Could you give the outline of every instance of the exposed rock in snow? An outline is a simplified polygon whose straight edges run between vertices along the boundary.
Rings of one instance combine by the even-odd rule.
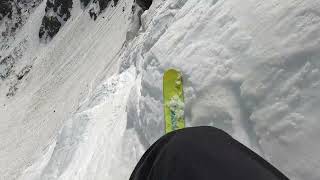
[[[144,10],[145,10],[149,9],[150,5],[151,7],[152,1],[153,0],[136,0],[136,3]]]
[[[14,0],[1,0],[0,3],[0,21],[6,16],[8,16],[10,19],[12,16],[12,1]]]
[[[91,1],[92,0],[80,0],[81,4],[83,8],[86,8]]]
[[[1,60],[0,65],[0,76],[3,80],[4,79],[8,77],[10,73],[12,68],[13,68],[14,61],[12,56],[11,55],[7,57],[5,57],[5,58]]]
[[[1,53],[10,48],[10,46],[13,42],[17,33],[26,22],[30,14],[33,13],[34,9],[43,1],[41,0],[1,0],[0,3],[0,55],[0,59],[3,54]]]
[[[89,14],[92,19],[96,20],[99,15],[110,5],[112,7],[113,7],[117,6],[118,0],[93,0],[92,4],[90,6]]]
[[[70,12],[72,8],[73,2],[72,0],[47,0],[45,11],[45,15],[43,18],[39,33],[39,38],[46,42],[46,41],[50,40],[58,33],[60,29],[70,17],[71,13]]]

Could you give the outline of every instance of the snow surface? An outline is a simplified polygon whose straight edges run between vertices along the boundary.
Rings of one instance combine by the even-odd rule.
[[[185,97],[185,116],[188,126],[210,125],[223,129],[262,156],[294,180],[320,180],[320,145],[318,141],[320,134],[319,110],[320,104],[320,2],[311,0],[248,0],[244,2],[240,0],[154,0],[151,8],[143,13],[139,23],[139,8],[132,14],[133,0],[123,0],[115,7],[110,7],[95,21],[91,21],[87,14],[81,10],[79,2],[75,1],[71,18],[49,45],[39,44],[36,36],[38,32],[33,24],[40,24],[44,9],[44,4],[39,6],[20,33],[20,40],[28,35],[28,47],[23,57],[33,57],[21,60],[20,64],[30,59],[36,59],[31,70],[23,82],[19,84],[17,94],[11,98],[5,97],[6,83],[1,85],[0,134],[0,173],[3,179],[128,179],[136,163],[146,149],[164,133],[162,98],[162,76],[165,69],[178,68],[183,72]]]

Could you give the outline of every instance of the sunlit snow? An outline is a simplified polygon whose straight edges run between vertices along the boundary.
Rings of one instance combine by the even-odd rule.
[[[15,47],[24,42],[22,50],[23,54],[14,67],[17,72],[28,66],[30,70],[19,82],[13,77],[0,81],[0,179],[66,179],[96,179],[121,180],[128,179],[135,165],[145,150],[164,133],[162,93],[162,77],[165,70],[171,68],[178,68],[183,75],[185,102],[185,117],[187,126],[209,125],[223,129],[235,138],[262,156],[293,180],[320,180],[320,146],[319,142],[320,132],[320,1],[310,0],[173,0],[154,0],[150,8],[141,15],[142,10],[131,0],[120,0],[115,7],[110,6],[94,21],[90,19],[86,10],[81,9],[79,0],[73,2],[72,16],[48,45],[39,42],[38,33],[45,6],[45,1],[33,12],[17,36],[12,46]],[[15,93],[11,98],[6,95],[11,87],[16,87]]]

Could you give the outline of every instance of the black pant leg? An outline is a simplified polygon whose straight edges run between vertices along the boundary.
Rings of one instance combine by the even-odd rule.
[[[193,127],[175,131],[164,136],[151,146],[143,156],[137,165],[129,180],[288,180],[288,178],[258,155],[234,139],[229,135],[221,130],[211,127]]]

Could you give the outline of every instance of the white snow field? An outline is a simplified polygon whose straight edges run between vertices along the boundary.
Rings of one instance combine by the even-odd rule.
[[[138,8],[132,13],[133,0],[120,0],[116,7],[110,7],[95,21],[90,20],[87,13],[81,10],[79,2],[75,0],[71,18],[48,45],[39,44],[38,29],[45,6],[43,2],[30,17],[27,23],[16,38],[16,43],[27,38],[26,50],[17,67],[32,63],[32,70],[18,86],[16,95],[9,98],[5,95],[11,81],[0,81],[0,169],[1,179],[41,180],[46,179],[94,179],[121,180],[128,179],[132,170],[144,151],[164,133],[162,100],[162,74],[168,68],[179,68],[183,74],[185,97],[185,114],[187,126],[209,125],[223,129],[244,144],[262,156],[293,180],[320,180],[320,120],[320,1],[310,0],[164,0],[154,0],[150,8],[142,14],[140,23]]]

